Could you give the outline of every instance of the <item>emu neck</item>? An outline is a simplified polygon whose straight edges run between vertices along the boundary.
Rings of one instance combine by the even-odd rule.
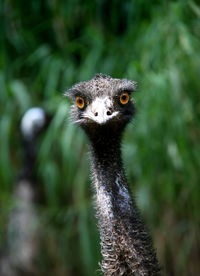
[[[129,194],[127,184],[123,167],[122,163],[120,143],[121,143],[121,137],[120,136],[116,137],[110,137],[110,139],[100,139],[96,142],[92,141],[91,147],[92,161],[93,182],[96,192],[96,199],[97,211],[100,217],[103,216],[102,219],[106,216],[113,218],[120,215],[128,214],[130,211],[131,200]]]
[[[123,172],[122,166],[121,149],[121,137],[119,136],[117,137],[109,137],[109,139],[105,138],[101,139],[100,137],[98,141],[92,141],[91,146],[92,159],[92,163],[93,169],[97,177],[97,180],[101,182],[102,185],[112,185],[112,180],[114,180],[116,176],[116,174],[122,174]]]
[[[128,256],[127,251],[128,247],[125,242],[131,238],[124,236],[129,232],[129,228],[131,217],[134,222],[136,212],[133,208],[132,202],[129,194],[123,167],[122,164],[120,144],[121,140],[120,136],[107,139],[101,139],[92,141],[91,146],[93,180],[93,184],[96,192],[95,196],[95,200],[98,222],[100,234],[102,259],[101,268],[105,276],[124,275],[125,276],[134,275],[129,273],[131,271],[124,256]],[[141,274],[134,274],[139,276]]]
[[[99,141],[91,143],[91,149],[94,167],[95,170],[98,170],[98,174],[99,172],[100,174],[102,169],[104,174],[108,172],[106,171],[111,169],[115,171],[121,168],[122,163],[121,156],[121,146],[120,148],[121,138],[119,137],[113,137],[108,140],[106,139],[100,139],[99,137]]]
[[[92,175],[94,188],[95,188],[96,209],[100,234],[102,259],[101,268],[105,276],[117,275],[128,276],[160,276],[158,263],[148,234],[141,220],[136,206],[129,193],[126,179],[122,163],[120,145],[121,137],[102,137],[102,139],[91,139]]]
[[[23,160],[23,168],[20,174],[19,178],[22,179],[28,179],[31,181],[35,182],[37,177],[36,176],[35,168],[37,151],[36,146],[36,139],[34,138],[30,138],[32,139],[24,139],[23,142],[24,153]]]

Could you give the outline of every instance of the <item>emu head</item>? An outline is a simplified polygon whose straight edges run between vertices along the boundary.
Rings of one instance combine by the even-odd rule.
[[[105,131],[113,132],[117,133],[122,131],[127,124],[132,118],[135,112],[135,109],[133,101],[131,98],[131,94],[136,90],[136,83],[132,81],[125,79],[119,79],[113,78],[107,75],[97,74],[95,77],[88,81],[81,82],[75,85],[67,91],[66,95],[73,99],[73,104],[71,108],[71,117],[74,122],[79,124],[86,132],[90,136],[92,135],[96,137],[101,133]]]

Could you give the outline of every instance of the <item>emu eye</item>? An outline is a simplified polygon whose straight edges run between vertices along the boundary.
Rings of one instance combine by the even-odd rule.
[[[78,96],[77,95],[75,102],[77,107],[81,109],[83,109],[85,105],[85,102],[83,98]]]
[[[120,97],[120,103],[124,105],[128,103],[130,98],[128,93],[126,92],[125,92],[121,94]]]

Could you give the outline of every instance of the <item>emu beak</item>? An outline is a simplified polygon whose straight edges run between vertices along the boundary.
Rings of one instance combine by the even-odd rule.
[[[113,106],[112,101],[108,98],[97,98],[89,107],[89,108],[86,112],[85,116],[98,124],[104,124],[106,123],[113,118],[117,116],[119,112],[113,110]]]

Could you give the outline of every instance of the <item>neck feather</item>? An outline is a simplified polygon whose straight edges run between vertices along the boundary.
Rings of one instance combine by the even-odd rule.
[[[121,151],[120,147],[121,137],[108,137],[100,139],[91,139],[92,176],[93,180],[93,184],[96,192],[95,196],[98,222],[99,226],[101,243],[101,251],[103,258],[101,266],[104,275],[129,275],[156,276],[160,275],[157,260],[148,234],[141,220],[137,209],[134,202],[130,196],[124,171],[121,156]]]
[[[92,168],[93,176],[93,182],[96,192],[96,199],[97,207],[99,215],[105,216],[106,214],[111,217],[114,217],[120,214],[130,213],[131,207],[131,199],[129,193],[126,179],[121,156],[121,149],[120,145],[121,141],[121,136],[114,137],[110,137],[110,139],[100,139],[97,141],[92,141],[91,146]]]

